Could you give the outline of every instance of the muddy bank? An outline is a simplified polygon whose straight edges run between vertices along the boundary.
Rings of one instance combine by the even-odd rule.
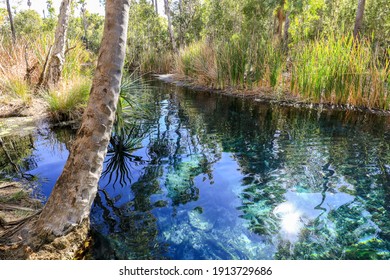
[[[7,101],[0,99],[0,118],[21,117],[28,117],[41,118],[46,116],[47,112],[47,106],[45,102],[39,97],[34,97],[30,104],[26,104],[19,100],[15,100]]]
[[[173,84],[180,87],[185,87],[197,91],[210,92],[223,95],[236,96],[243,98],[249,98],[256,102],[260,102],[276,104],[282,106],[298,107],[322,110],[355,111],[375,114],[379,115],[390,116],[390,110],[383,110],[372,108],[354,106],[348,104],[344,105],[327,103],[313,103],[293,95],[289,92],[279,92],[271,88],[243,89],[230,88],[224,89],[217,89],[197,84],[194,80],[184,76],[176,74],[164,74],[162,75],[155,75],[156,78],[164,82]]]

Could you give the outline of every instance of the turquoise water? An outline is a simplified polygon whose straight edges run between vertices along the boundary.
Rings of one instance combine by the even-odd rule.
[[[154,81],[145,89],[137,110],[145,110],[146,120],[130,119],[126,133],[114,134],[111,140],[97,196],[91,214],[93,245],[88,256],[95,259],[390,259],[390,117],[355,112],[323,111],[280,106],[257,102],[250,99],[229,97],[205,92],[195,92]],[[42,187],[42,195],[47,196],[67,157],[67,147],[73,133],[49,132],[56,137],[47,137],[47,132],[32,135],[36,145],[22,161],[24,168]],[[0,174],[10,176],[11,170]]]

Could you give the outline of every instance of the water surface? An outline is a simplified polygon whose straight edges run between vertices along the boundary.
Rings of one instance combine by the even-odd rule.
[[[110,143],[98,192],[91,214],[93,244],[89,257],[99,259],[390,259],[390,118],[355,112],[322,111],[265,104],[244,99],[188,90],[153,81],[143,92],[143,97],[138,99],[137,110],[145,112],[146,120],[129,119],[126,133],[114,133]],[[62,130],[41,129],[24,137],[15,136],[3,137],[3,141],[11,152],[11,156],[21,168],[21,172],[15,173],[4,152],[0,150],[0,177],[20,177],[20,173],[29,175],[41,186],[40,194],[47,197],[67,158],[67,149],[74,133]]]

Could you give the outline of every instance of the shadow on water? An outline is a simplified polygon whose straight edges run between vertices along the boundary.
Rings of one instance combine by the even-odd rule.
[[[93,244],[89,257],[97,259],[390,259],[390,117],[353,112],[309,110],[259,103],[252,100],[195,92],[153,81],[133,94],[139,117],[129,114],[124,118],[125,128],[114,132],[110,142],[98,193],[91,214]],[[25,171],[49,180],[43,184],[43,193],[47,196],[55,179],[45,166],[61,170],[67,154],[64,140],[54,141],[43,135],[18,141],[26,147],[11,151],[13,161]],[[11,177],[15,173],[5,154],[0,150],[1,177]],[[54,162],[60,154],[63,160]]]

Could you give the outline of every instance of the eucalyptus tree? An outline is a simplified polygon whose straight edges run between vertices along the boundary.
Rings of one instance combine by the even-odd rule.
[[[88,30],[88,24],[86,14],[86,1],[84,0],[79,0],[78,4],[79,3],[81,5],[80,10],[82,19],[82,23],[84,31],[84,36],[85,44],[87,49],[89,48],[88,35],[87,28]]]
[[[356,13],[356,17],[355,22],[353,34],[354,38],[357,38],[362,28],[363,22],[363,18],[365,7],[366,0],[359,0],[357,9]]]
[[[158,14],[158,4],[157,0],[151,0],[151,3],[153,7],[155,10],[156,14]]]
[[[95,74],[88,104],[84,113],[81,125],[62,173],[57,181],[47,202],[41,213],[36,220],[24,225],[10,236],[1,236],[2,243],[6,237],[8,242],[22,242],[20,248],[38,251],[42,244],[49,243],[57,237],[66,235],[81,226],[89,225],[90,210],[96,194],[98,182],[102,171],[102,167],[114,122],[125,56],[130,0],[107,0],[104,31]]]
[[[13,43],[15,43],[16,39],[15,31],[14,27],[13,18],[12,12],[9,0],[6,0],[7,7],[7,11],[9,16],[11,31]]]
[[[203,14],[202,3],[200,0],[181,0],[173,2],[172,10],[173,14],[172,19],[172,23],[175,28],[177,32],[178,43],[181,48],[195,41],[200,40],[201,36],[201,32],[203,27],[202,14]]]
[[[172,47],[172,48],[176,53],[178,52],[174,34],[172,22],[170,5],[170,1],[168,0],[164,0],[164,3],[165,13],[167,17],[168,21],[168,30]]]
[[[50,86],[52,84],[57,84],[61,77],[63,67],[65,60],[66,42],[68,27],[69,20],[72,0],[62,0],[55,35],[55,39],[52,53],[50,54],[50,58],[47,70],[44,77],[43,86],[46,87]]]

